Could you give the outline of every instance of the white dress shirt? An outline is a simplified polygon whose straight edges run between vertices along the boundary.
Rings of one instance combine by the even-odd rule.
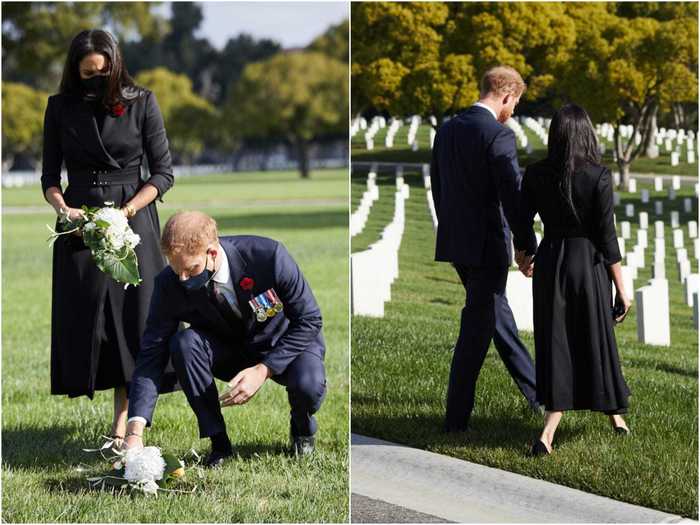
[[[476,106],[481,107],[486,109],[493,115],[494,119],[498,120],[498,118],[494,110],[488,106],[480,102],[476,102],[476,103],[472,105]]]

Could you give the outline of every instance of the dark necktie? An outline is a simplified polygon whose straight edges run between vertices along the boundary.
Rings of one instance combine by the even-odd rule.
[[[209,295],[210,299],[224,319],[231,324],[238,324],[242,317],[239,308],[234,309],[219,289],[218,285],[212,280],[209,287]]]

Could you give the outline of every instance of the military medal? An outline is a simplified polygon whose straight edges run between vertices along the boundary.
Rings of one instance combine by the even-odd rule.
[[[283,309],[283,305],[279,298],[274,290],[275,289],[271,289],[266,292],[272,301],[274,310],[278,313],[282,311]]]
[[[265,310],[255,299],[250,299],[249,303],[255,314],[258,322],[264,322],[268,316]]]

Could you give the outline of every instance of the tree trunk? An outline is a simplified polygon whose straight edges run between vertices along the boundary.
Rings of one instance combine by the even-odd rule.
[[[659,147],[656,145],[655,136],[658,130],[657,125],[657,119],[658,107],[655,105],[650,115],[648,127],[648,132],[644,146],[645,156],[651,159],[659,158]]]
[[[303,179],[309,178],[309,145],[307,141],[298,137],[296,144],[297,154],[300,174]]]

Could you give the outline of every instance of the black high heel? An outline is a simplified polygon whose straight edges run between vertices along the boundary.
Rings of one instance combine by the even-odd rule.
[[[539,439],[532,445],[530,455],[533,457],[538,457],[552,454],[547,448],[545,444]]]

